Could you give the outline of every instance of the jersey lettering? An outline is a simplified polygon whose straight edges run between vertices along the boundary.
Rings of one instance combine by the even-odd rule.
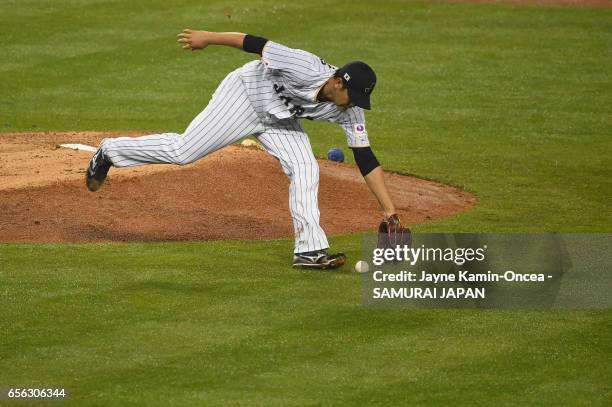
[[[278,95],[281,100],[285,105],[285,106],[289,107],[289,112],[298,116],[304,113],[305,110],[301,105],[293,104],[289,103],[294,99],[284,95],[282,93],[285,89],[284,85],[273,84],[273,88]]]
[[[338,68],[326,62],[323,58],[319,58],[321,63],[326,66],[332,69],[336,69]]]

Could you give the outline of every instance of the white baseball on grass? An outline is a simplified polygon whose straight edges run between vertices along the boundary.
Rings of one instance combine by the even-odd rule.
[[[369,270],[369,266],[367,262],[362,260],[359,260],[355,265],[355,271],[358,273],[367,273]]]

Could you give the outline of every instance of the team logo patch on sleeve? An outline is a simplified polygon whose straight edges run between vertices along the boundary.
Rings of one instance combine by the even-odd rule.
[[[354,124],[354,130],[357,135],[365,134],[366,133],[365,129],[365,125],[363,124]]]

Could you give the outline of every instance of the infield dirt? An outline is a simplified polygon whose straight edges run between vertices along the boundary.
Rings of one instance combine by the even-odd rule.
[[[84,182],[84,172],[92,153],[58,148],[61,143],[81,143],[97,146],[102,138],[120,136],[114,133],[73,132],[69,133],[21,133],[0,135],[0,242],[94,242],[117,241],[162,241],[228,239],[266,239],[294,236],[288,205],[288,181],[275,158],[258,149],[230,146],[187,166],[157,165],[129,168],[112,168],[104,186],[96,193],[88,192]],[[319,199],[322,225],[328,234],[374,230],[381,217],[378,205],[355,166],[319,160],[320,172]],[[450,215],[471,208],[477,202],[474,196],[462,190],[438,183],[396,174],[386,174],[386,180],[403,222],[410,225]],[[138,135],[132,132],[120,135]]]

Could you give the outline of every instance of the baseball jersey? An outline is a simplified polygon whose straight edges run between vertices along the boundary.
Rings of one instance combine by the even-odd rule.
[[[266,124],[271,125],[275,122],[290,119],[303,119],[327,121],[339,124],[346,134],[348,147],[369,147],[368,135],[366,130],[364,112],[359,106],[341,110],[332,102],[317,102],[317,95],[326,82],[338,68],[329,64],[319,57],[307,51],[290,48],[272,41],[267,41],[260,60],[249,62],[243,66],[241,76],[249,99],[255,110]]]

